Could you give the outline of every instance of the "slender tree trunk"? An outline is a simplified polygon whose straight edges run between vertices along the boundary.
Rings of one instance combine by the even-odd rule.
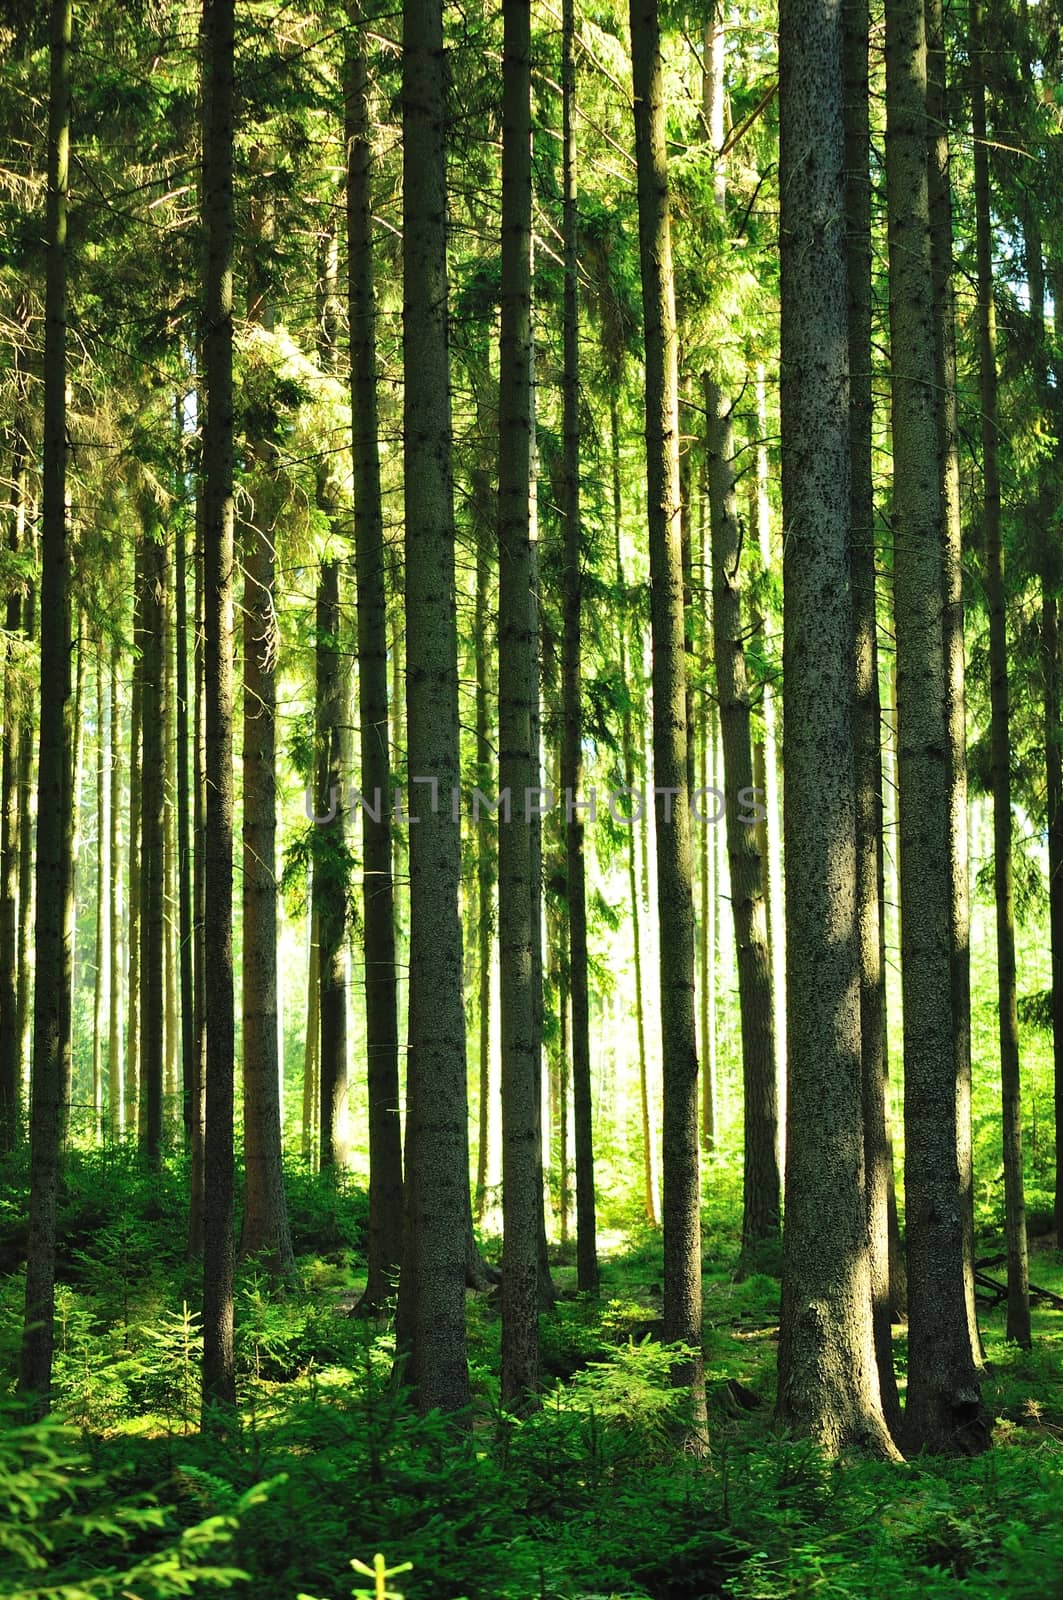
[[[1054,1098],[1056,1155],[1054,1217],[1057,1243],[1063,1239],[1063,729],[1060,712],[1059,632],[1058,601],[1042,580],[1042,639],[1045,679],[1044,724],[1049,862],[1049,904],[1052,977],[1051,995],[1054,1061]]]
[[[70,867],[66,877],[63,913],[65,943],[69,950],[69,979],[64,994],[63,1036],[70,1043],[64,1054],[60,1114],[60,1135],[64,1148],[67,1142],[74,1096],[73,1069],[73,1022],[77,981],[76,946],[76,911],[77,863],[80,851],[80,800],[84,729],[83,704],[84,700],[85,622],[84,612],[78,607],[75,636],[73,696],[71,706],[72,729],[67,780],[70,800],[63,817],[64,831],[63,854]]]
[[[1028,1263],[1022,1157],[1021,1088],[1014,917],[1007,619],[1001,515],[995,322],[989,168],[983,52],[985,47],[980,0],[973,0],[969,11],[977,277],[977,316],[982,457],[983,523],[986,546],[986,584],[989,626],[991,784],[993,801],[999,1040],[1000,1045],[1007,1266],[1007,1337],[1027,1349],[1031,1342]]]
[[[363,907],[370,1164],[367,1306],[382,1304],[392,1292],[401,1256],[402,1178],[392,840],[389,808],[390,768],[388,741],[387,604],[379,461],[372,202],[372,150],[367,61],[354,43],[357,0],[353,0],[346,71],[347,205],[350,338],[358,638],[358,674],[361,784],[372,800],[379,793],[383,800],[378,824],[363,811]]]
[[[141,1144],[150,1168],[161,1169],[163,1129],[164,1043],[164,830],[163,662],[166,556],[162,530],[148,506],[144,510],[144,581],[141,596],[143,756],[141,778],[140,892],[140,1070]]]
[[[855,800],[852,731],[853,612],[850,579],[850,442],[841,8],[832,0],[783,0],[780,23],[783,512],[787,535],[784,557],[784,703],[789,1124],[778,1400],[779,1419],[802,1430],[832,1454],[855,1444],[884,1455],[896,1454],[882,1412],[874,1345],[864,1168]]]
[[[320,996],[319,957],[319,918],[313,903],[312,881],[309,892],[310,901],[306,1015],[302,1116],[302,1155],[307,1164],[312,1163],[315,1155],[320,1099]]]
[[[346,1112],[346,850],[341,759],[341,727],[344,717],[339,656],[339,561],[334,558],[321,561],[317,598],[317,682],[316,686],[317,788],[325,817],[336,807],[329,821],[318,824],[313,879],[314,903],[318,919],[319,1007],[319,1161],[322,1168],[332,1167],[344,1161],[344,1128]]]
[[[203,341],[206,412],[203,425],[204,573],[204,689],[206,705],[205,908],[204,940],[206,1059],[204,1162],[204,1303],[203,1420],[206,1427],[224,1426],[236,1398],[233,1347],[234,1193],[233,1140],[234,1079],[234,988],[232,928],[233,829],[233,321],[232,276],[234,248],[233,167],[234,113],[234,0],[204,0],[203,226],[206,239]]]
[[[450,820],[446,799],[460,780],[450,386],[447,332],[445,88],[441,0],[403,0],[403,217],[405,524],[406,689],[408,766],[411,777],[436,781],[441,803],[432,811],[430,781],[417,788],[419,822],[410,828],[410,958],[404,1237],[396,1336],[420,1408],[465,1413],[469,1400],[464,1298],[471,1208],[468,1175],[467,1095],[460,904],[460,831]]]
[[[953,1036],[951,885],[948,864],[950,809],[946,676],[942,623],[944,514],[940,484],[936,385],[926,367],[935,327],[930,245],[926,131],[926,50],[922,0],[888,0],[886,11],[887,130],[886,148],[893,395],[894,484],[892,505],[900,789],[899,797],[905,1097],[905,1177],[908,1266],[909,1364],[905,1430],[914,1446],[944,1451],[981,1449],[988,1440],[970,1338],[963,1268],[963,1195],[958,1151],[959,1117]]]
[[[746,1260],[761,1241],[778,1236],[781,1182],[778,1158],[778,1097],[770,959],[767,940],[766,908],[754,814],[751,802],[754,780],[740,585],[741,534],[735,495],[733,430],[731,416],[712,373],[704,375],[711,525],[713,596],[713,630],[723,754],[726,829],[738,969],[744,1093],[744,1195],[742,1247]]]
[[[22,594],[13,586],[6,603],[3,672],[3,738],[0,779],[0,1150],[13,1150],[18,1138],[22,1114],[18,1024],[18,925],[20,806],[19,777],[19,750],[22,726],[27,719],[16,715],[15,668],[11,658],[14,642],[22,632]],[[14,362],[15,413],[12,428],[9,549],[14,555],[23,553],[26,536],[26,507],[25,379],[22,346],[16,346]],[[25,321],[24,307],[18,313],[21,336]]]
[[[596,1293],[598,1284],[590,1042],[585,861],[582,784],[581,581],[579,370],[578,236],[576,116],[576,50],[573,0],[565,0],[562,16],[563,176],[563,234],[564,274],[562,406],[563,453],[562,458],[564,541],[562,579],[562,704],[561,785],[566,807],[565,850],[571,1020],[572,1075],[574,1098],[577,1249],[577,1281],[581,1292]],[[504,911],[505,897],[500,881],[500,901]]]
[[[19,814],[17,1022],[19,1083],[24,1090],[29,1088],[31,1054],[32,992],[32,971],[31,952],[33,948],[36,904],[34,843],[36,831],[36,815],[34,773],[34,729],[32,718],[24,718],[21,723],[18,754]],[[28,643],[34,638],[36,614],[35,586],[31,583],[27,589],[23,608],[25,637]]]
[[[176,750],[174,707],[173,579],[167,554],[163,622],[162,705],[164,822],[163,845],[164,1073],[163,1126],[167,1141],[172,1133],[176,1108],[179,1103],[178,1075],[180,1052],[180,1019],[178,1013],[178,946],[176,916],[177,896],[176,838],[175,815],[176,776],[175,770]]]
[[[63,847],[69,833],[64,821],[71,804],[68,769],[71,734],[68,569],[66,382],[67,216],[70,131],[70,52],[72,25],[72,0],[53,0],[50,16],[50,64],[47,177],[42,549],[42,616],[50,620],[41,633],[41,673],[33,1063],[31,1113],[30,1197],[25,1310],[18,1387],[38,1411],[49,1407],[52,1377],[56,1217],[61,1158],[61,1096],[70,1046],[69,1026],[70,952],[63,915],[71,866]]]
[[[174,566],[176,657],[175,663],[177,884],[178,946],[181,1031],[181,1088],[182,1120],[186,1144],[190,1147],[192,1141],[195,1053],[193,962],[194,958],[192,926],[193,918],[190,836],[190,805],[188,667],[187,564],[186,538],[183,517],[176,518]],[[183,396],[178,405],[183,410]]]
[[[679,488],[678,349],[670,236],[663,77],[656,0],[633,0],[630,9],[642,292],[646,354],[646,440],[651,597],[654,784],[657,802],[656,827],[664,1103],[663,1130],[664,1318],[666,1338],[687,1343],[695,1352],[692,1361],[677,1364],[673,1377],[691,1388],[694,1445],[706,1435],[702,1341],[701,1249],[697,1063],[694,1006],[692,870],[685,692],[685,648]]]
[[[963,1204],[965,1300],[975,1365],[981,1366],[981,1342],[977,1321],[974,1278],[974,1224],[971,1049],[968,793],[966,755],[964,622],[952,210],[943,0],[924,0],[927,47],[928,198],[935,329],[934,357],[938,399],[939,469],[945,530],[943,551],[944,601],[943,613],[949,784],[949,839],[948,854],[952,956],[953,1029],[957,1090],[957,1147]]]
[[[897,1431],[901,1418],[893,1359],[889,1242],[889,1205],[894,1179],[887,1111],[888,1079],[885,972],[881,934],[882,781],[875,569],[875,511],[872,466],[873,395],[871,365],[872,316],[869,38],[869,0],[847,0],[843,10],[845,96],[844,115],[848,312],[850,490],[849,505],[855,682],[853,715],[856,851],[856,915],[860,977],[860,1016],[864,1152],[874,1341],[883,1411],[891,1431]]]
[[[113,740],[113,727],[108,738],[104,691],[104,647],[102,637],[95,640],[97,855],[94,972],[92,1065],[92,1142],[98,1143],[102,1135],[103,1089],[103,1040],[105,993],[109,993],[108,968],[112,959],[107,886],[113,875],[110,857],[110,838],[108,826],[109,793],[107,778]]]
[[[191,1101],[189,1255],[192,1259],[203,1251],[205,1184],[206,1046],[206,686],[205,499],[201,482],[196,499],[196,543],[194,563],[194,608],[195,612],[193,700],[193,860],[192,864],[193,926],[193,1071]]]
[[[491,968],[495,906],[496,869],[492,836],[486,812],[481,812],[476,821],[477,927],[477,1019],[478,1035],[479,1129],[476,1184],[476,1218],[481,1221],[485,1212],[489,1170],[491,1119]],[[493,756],[489,731],[490,655],[488,644],[488,622],[490,594],[490,561],[486,536],[481,529],[477,544],[475,613],[476,687],[476,755],[477,787],[489,794]]]
[[[128,976],[127,1028],[125,1058],[125,1107],[127,1132],[139,1139],[141,1113],[140,1098],[141,1030],[141,956],[142,773],[143,673],[141,656],[143,608],[143,539],[141,530],[135,539],[132,603],[133,607],[129,772],[129,784],[127,962]]]
[[[502,281],[499,399],[499,791],[524,798],[538,783],[538,752],[532,748],[533,702],[537,693],[535,636],[529,597],[532,587],[531,512],[531,15],[530,0],[505,0],[503,11]],[[533,943],[532,821],[530,804],[518,802],[516,824],[499,828],[499,929],[502,1090],[503,1222],[501,1397],[504,1405],[519,1411],[530,1404],[538,1383],[538,1242],[536,1197],[535,1010]]]
[[[109,686],[110,722],[110,767],[108,911],[108,925],[110,932],[108,1025],[107,1124],[110,1140],[117,1141],[121,1136],[123,1122],[121,1044],[121,928],[120,817],[121,803],[121,722],[119,692],[120,647],[116,640],[111,648]]]

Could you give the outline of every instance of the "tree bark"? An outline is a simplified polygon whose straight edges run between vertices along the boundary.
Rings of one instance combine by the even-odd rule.
[[[403,0],[403,324],[404,366],[406,691],[408,768],[411,777],[430,781],[416,788],[418,822],[409,829],[410,957],[404,1236],[396,1338],[420,1407],[465,1414],[469,1401],[464,1298],[470,1203],[462,943],[459,904],[461,872],[459,828],[450,821],[449,791],[460,783],[450,384],[447,319],[445,90],[441,0]],[[438,785],[438,809],[431,808],[431,779]]]
[[[323,817],[336,808],[329,821],[316,825],[313,883],[314,903],[318,920],[319,1026],[319,1165],[324,1169],[341,1164],[345,1158],[346,1078],[346,842],[342,785],[341,742],[344,714],[339,655],[339,560],[334,557],[321,561],[317,595],[316,692],[317,788]]]
[[[777,1415],[833,1453],[855,1444],[886,1456],[896,1454],[883,1416],[874,1346],[864,1167],[855,798],[852,746],[853,616],[850,577],[850,437],[841,6],[834,0],[784,0],[780,14],[780,190],[781,194],[783,515],[787,533],[784,555],[784,789],[789,1079],[785,1233]]]
[[[113,740],[113,729],[108,737],[104,683],[104,646],[102,636],[97,636],[95,644],[97,869],[96,883],[92,1061],[92,1143],[99,1143],[102,1134],[103,1090],[103,1040],[105,993],[109,993],[108,970],[111,959],[111,945],[107,886],[113,875],[110,858],[108,770]]]
[[[946,1452],[981,1448],[989,1440],[970,1340],[963,1268],[963,1196],[958,1150],[960,1113],[953,1039],[953,950],[948,850],[950,819],[945,655],[942,624],[944,516],[939,474],[937,395],[925,358],[934,348],[935,323],[931,266],[926,133],[926,49],[922,0],[889,0],[886,10],[887,135],[886,146],[894,444],[893,532],[896,641],[905,1101],[905,1175],[909,1332],[909,1363],[905,1434],[914,1447]]]
[[[33,1071],[31,1096],[30,1195],[25,1311],[18,1388],[38,1413],[49,1409],[54,1335],[56,1217],[61,1158],[61,1095],[70,1048],[69,1022],[70,952],[64,916],[71,865],[63,847],[69,836],[66,819],[72,800],[68,768],[71,739],[66,410],[67,212],[69,185],[71,0],[54,0],[51,6],[47,178],[41,615],[49,620],[41,632],[41,675],[37,845]]]
[[[883,1411],[891,1431],[896,1432],[902,1419],[893,1360],[889,1236],[890,1198],[895,1181],[887,1111],[888,1079],[885,970],[881,933],[882,780],[875,565],[875,512],[872,463],[873,394],[871,364],[872,310],[869,37],[870,16],[867,0],[848,0],[843,9],[845,98],[844,114],[848,316],[850,490],[849,502],[855,681],[853,719],[856,849],[856,912],[860,975],[860,1017],[864,1152],[874,1341]]]
[[[163,1130],[164,1015],[164,829],[163,664],[166,555],[162,531],[150,506],[142,507],[144,580],[141,593],[142,685],[143,742],[141,780],[140,885],[140,1052],[139,1103],[141,1110],[141,1147],[152,1170],[161,1170]]]
[[[654,783],[655,787],[663,1086],[663,1144],[664,1316],[666,1338],[689,1345],[692,1359],[676,1364],[674,1380],[690,1387],[692,1413],[691,1444],[697,1447],[706,1437],[703,1360],[697,1050],[695,1041],[693,907],[685,690],[686,663],[679,482],[678,347],[670,234],[663,76],[656,0],[632,0],[630,11],[646,382],[647,511],[650,556]]]
[[[18,1139],[22,1115],[22,1091],[18,1023],[18,930],[20,805],[29,802],[19,792],[19,749],[23,723],[29,719],[16,715],[15,667],[10,659],[14,642],[22,634],[23,608],[20,590],[13,585],[6,602],[3,671],[3,739],[0,778],[0,1150],[13,1150]],[[12,554],[23,554],[26,541],[26,493],[27,447],[25,437],[25,377],[22,344],[17,345],[14,358],[14,413],[12,435],[8,546]],[[18,314],[21,334],[25,321],[24,304]]]
[[[111,1140],[116,1141],[121,1137],[123,1123],[121,1043],[121,964],[122,936],[119,814],[121,809],[121,722],[118,680],[121,652],[116,640],[111,648],[109,684],[110,724],[110,789],[109,822],[110,829],[108,899],[108,924],[111,934],[111,947],[108,960],[109,980],[108,1020],[107,1127]]]
[[[202,453],[204,513],[204,689],[206,705],[205,908],[204,941],[206,1057],[204,1163],[204,1303],[203,1420],[205,1428],[224,1428],[235,1402],[233,1342],[234,1200],[233,1133],[234,1087],[234,989],[232,932],[233,852],[233,578],[234,556],[233,450],[233,317],[232,278],[234,247],[233,166],[234,118],[234,0],[203,0],[204,94],[202,220],[206,241],[203,344],[206,401]]]

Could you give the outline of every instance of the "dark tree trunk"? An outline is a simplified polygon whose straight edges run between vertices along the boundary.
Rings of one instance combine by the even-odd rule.
[[[206,706],[205,773],[204,951],[206,1055],[204,1166],[204,1297],[203,1426],[224,1427],[235,1400],[233,1339],[234,1205],[233,1127],[234,1113],[234,988],[232,931],[233,855],[233,579],[234,557],[233,450],[233,318],[232,277],[234,246],[233,165],[234,119],[234,0],[203,0],[204,94],[202,220],[206,241],[203,336],[205,395],[202,454],[204,515],[204,689]]]
[[[339,562],[335,558],[322,561],[317,594],[316,693],[317,787],[323,818],[336,808],[329,821],[318,824],[313,877],[314,904],[318,920],[319,1002],[319,1163],[325,1169],[342,1163],[346,1108],[346,850],[341,758],[342,729],[344,710],[339,655]]]
[[[363,812],[363,909],[370,1164],[367,1306],[381,1305],[392,1293],[401,1255],[402,1178],[394,905],[388,728],[387,605],[379,460],[372,201],[372,150],[367,61],[355,35],[357,4],[352,4],[346,79],[348,297],[351,373],[361,786],[372,802],[381,795],[379,823]]]
[[[20,805],[28,803],[19,793],[19,748],[25,717],[16,716],[15,669],[11,660],[12,645],[22,632],[22,594],[14,586],[6,602],[3,674],[3,737],[0,778],[0,1151],[13,1149],[19,1136],[22,1112],[22,1092],[18,1021],[18,928]],[[23,554],[26,540],[26,501],[25,380],[22,344],[17,345],[14,360],[15,407],[12,434],[8,545],[12,554]],[[20,338],[25,324],[24,308],[19,310]]]
[[[143,509],[143,552],[144,580],[141,593],[142,687],[143,738],[141,780],[140,885],[140,1069],[141,1145],[151,1169],[161,1169],[163,1128],[164,1003],[164,830],[163,663],[166,556],[162,530],[149,507]]]
[[[692,866],[689,793],[687,785],[686,666],[679,483],[678,348],[671,252],[663,78],[656,0],[633,0],[630,10],[642,293],[646,355],[647,513],[650,555],[654,782],[656,792],[658,909],[661,953],[660,983],[664,1101],[663,1132],[664,1321],[666,1338],[690,1345],[695,1355],[675,1368],[675,1380],[689,1385],[692,1405],[692,1445],[698,1448],[706,1433],[703,1369],[698,1089],[694,1007]]]
[[[66,495],[67,437],[66,416],[67,210],[69,173],[71,0],[54,0],[51,8],[47,180],[41,615],[49,620],[41,632],[41,674],[37,844],[33,1071],[31,1097],[30,1201],[25,1308],[18,1387],[37,1411],[46,1411],[50,1403],[54,1333],[56,1215],[61,1158],[61,1099],[69,1048],[70,951],[64,918],[71,864],[64,847],[70,837],[66,821],[72,799],[69,775],[71,738],[69,604],[67,581],[69,556]]]
[[[409,1009],[404,1234],[396,1338],[420,1407],[465,1413],[469,1400],[464,1298],[471,1213],[468,1166],[467,1099],[460,892],[460,829],[450,820],[449,791],[460,783],[450,385],[447,319],[445,91],[441,0],[403,0],[403,228],[404,364],[406,693],[408,770],[421,781],[409,841],[410,896]],[[432,782],[439,786],[437,808],[432,811]]]
[[[981,0],[972,0],[969,10],[977,280],[977,317],[986,583],[989,628],[991,785],[993,801],[997,973],[1007,1267],[1007,1337],[1027,1349],[1031,1342],[1028,1259],[1022,1157],[1021,1090],[1013,883],[1009,669],[998,441],[999,422],[990,184],[983,54],[985,48]]]

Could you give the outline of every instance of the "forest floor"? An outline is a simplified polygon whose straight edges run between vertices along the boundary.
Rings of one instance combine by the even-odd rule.
[[[63,1204],[56,1375],[62,1430],[9,1426],[0,1438],[0,1595],[7,1600],[163,1600],[231,1580],[257,1600],[337,1600],[362,1590],[351,1560],[413,1566],[386,1586],[412,1600],[773,1600],[806,1595],[843,1600],[1063,1599],[1063,1310],[1035,1307],[1032,1351],[1005,1343],[1002,1308],[985,1310],[986,1402],[995,1421],[994,1448],[979,1459],[827,1463],[809,1445],[780,1437],[772,1422],[779,1288],[770,1251],[760,1273],[738,1280],[734,1181],[720,1181],[706,1210],[705,1347],[712,1449],[706,1461],[675,1452],[683,1402],[668,1383],[669,1351],[660,1344],[660,1233],[642,1223],[614,1233],[597,1302],[577,1296],[567,1251],[553,1265],[560,1300],[542,1319],[543,1410],[518,1423],[498,1411],[499,1314],[496,1294],[468,1296],[475,1427],[461,1438],[438,1419],[419,1419],[389,1381],[392,1351],[387,1329],[348,1314],[360,1282],[365,1195],[351,1184],[337,1190],[298,1169],[288,1174],[300,1285],[282,1298],[252,1265],[241,1270],[236,1311],[241,1421],[228,1439],[198,1434],[198,1282],[182,1251],[184,1171],[178,1162],[150,1180],[127,1153],[76,1155]],[[21,1309],[20,1173],[2,1172],[0,1189],[0,1359],[11,1389]],[[1041,1239],[1031,1251],[1034,1282],[1063,1295],[1063,1255]],[[898,1328],[895,1353],[903,1384],[905,1340]],[[978,1253],[993,1254],[997,1240],[987,1234]]]

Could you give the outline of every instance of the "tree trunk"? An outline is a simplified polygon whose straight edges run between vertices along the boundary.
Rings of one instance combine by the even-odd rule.
[[[986,547],[986,589],[989,624],[991,786],[993,802],[997,972],[1007,1267],[1007,1337],[1027,1349],[1031,1342],[1028,1260],[1022,1158],[1021,1089],[1014,914],[1007,623],[998,442],[996,335],[983,48],[981,0],[973,0],[969,11],[977,278],[977,314],[983,498],[983,525]]]
[[[130,709],[127,957],[128,989],[125,1061],[125,1098],[126,1129],[139,1139],[140,1115],[141,1009],[141,969],[140,958],[142,826],[141,821],[143,671],[141,658],[143,606],[143,532],[136,537],[133,561],[131,703]]]
[[[312,1166],[316,1149],[316,1136],[319,1118],[318,1111],[320,1100],[320,985],[318,951],[319,947],[319,922],[317,913],[313,906],[312,878],[308,895],[310,905],[307,977],[306,1024],[305,1028],[302,1115],[302,1155],[307,1164]]]
[[[829,0],[784,0],[780,20],[783,517],[787,533],[784,556],[784,787],[789,1075],[786,1205],[777,1415],[833,1453],[856,1444],[886,1456],[896,1454],[883,1416],[874,1347],[864,1168],[855,798],[852,747],[853,616],[850,580],[850,440],[841,9]]]
[[[80,848],[80,784],[84,736],[83,699],[84,695],[85,623],[84,611],[78,607],[74,651],[75,668],[71,713],[72,726],[67,781],[70,798],[63,815],[64,835],[62,850],[70,868],[66,877],[63,913],[65,942],[69,952],[68,961],[69,980],[64,993],[64,1015],[61,1034],[69,1044],[64,1054],[60,1110],[60,1137],[63,1147],[67,1145],[74,1091],[73,1078],[73,1018],[75,1014],[75,989],[77,980],[76,951],[76,891],[77,865]]]
[[[316,825],[313,891],[319,931],[319,1164],[324,1169],[343,1163],[346,1108],[346,850],[341,758],[341,731],[344,715],[339,656],[339,561],[334,558],[322,560],[317,593],[317,674],[316,689],[317,787],[322,817],[335,810],[329,821]]]
[[[749,805],[754,783],[740,583],[741,534],[735,492],[732,416],[711,373],[705,372],[704,383],[711,520],[713,635],[723,752],[725,812],[741,1016],[744,1105],[744,1196],[742,1242],[743,1260],[753,1262],[757,1244],[779,1235],[778,1097],[770,958],[767,940],[766,908],[753,807]]]
[[[947,746],[949,781],[949,869],[952,958],[953,1029],[957,1089],[957,1148],[963,1204],[965,1300],[974,1360],[980,1367],[982,1351],[975,1302],[971,1046],[968,797],[966,756],[964,620],[952,215],[944,13],[942,0],[925,0],[927,67],[928,196],[935,331],[934,355],[938,397],[939,468],[945,531],[943,552]]]
[[[347,209],[355,544],[361,785],[371,798],[391,792],[388,738],[387,605],[379,460],[372,206],[372,152],[367,61],[353,41],[356,3],[352,3],[350,44],[346,67]],[[381,1305],[392,1293],[401,1255],[402,1177],[392,843],[390,814],[385,797],[377,824],[363,811],[363,908],[370,1163],[367,1306]]]
[[[844,114],[848,313],[850,491],[849,498],[855,682],[853,718],[856,850],[856,915],[860,977],[860,1017],[864,1152],[874,1341],[883,1411],[891,1431],[897,1432],[901,1418],[893,1357],[890,1283],[889,1216],[894,1177],[887,1108],[888,1080],[885,971],[881,934],[882,781],[875,569],[875,511],[872,465],[873,398],[871,364],[872,319],[869,37],[869,0],[848,0],[843,11],[845,96]]]
[[[899,802],[905,1095],[905,1173],[909,1332],[909,1365],[905,1431],[914,1446],[942,1451],[979,1449],[988,1438],[969,1332],[963,1265],[963,1196],[958,1151],[960,1111],[953,1040],[953,949],[949,866],[950,788],[944,642],[942,629],[944,516],[940,483],[936,385],[925,358],[934,348],[935,325],[930,246],[926,130],[926,53],[922,0],[888,0],[886,12],[887,124],[886,152],[893,385],[894,484],[892,505],[900,787]]]
[[[166,556],[162,529],[155,520],[153,509],[145,505],[142,511],[144,579],[141,593],[142,685],[143,746],[141,780],[140,887],[140,1060],[139,1103],[142,1112],[141,1144],[150,1168],[160,1170],[162,1161],[164,1041],[164,835],[163,659]]]
[[[233,1136],[234,1084],[234,991],[232,925],[233,829],[233,322],[232,277],[234,247],[233,166],[234,118],[234,0],[204,0],[203,226],[206,242],[203,343],[206,400],[202,450],[204,517],[204,689],[206,705],[205,908],[204,941],[206,1057],[204,1162],[204,1297],[203,1426],[224,1427],[236,1400],[233,1343],[234,1197]]]
[[[403,224],[404,364],[406,701],[409,774],[423,780],[409,837],[410,898],[409,1013],[404,1234],[396,1339],[420,1407],[465,1413],[469,1401],[464,1298],[470,1205],[462,948],[459,902],[461,871],[459,828],[450,821],[449,790],[460,783],[450,385],[447,330],[445,90],[441,0],[403,0]],[[433,812],[431,779],[438,785],[439,803]]]
[[[1044,724],[1049,862],[1049,906],[1052,967],[1051,1003],[1053,1028],[1055,1141],[1056,1155],[1054,1216],[1057,1245],[1063,1240],[1063,728],[1060,711],[1060,692],[1058,603],[1046,580],[1042,580],[1042,638],[1045,680]]]
[[[562,13],[563,181],[563,236],[564,270],[562,405],[562,463],[564,543],[562,561],[562,709],[561,786],[566,808],[565,843],[572,1065],[576,1182],[577,1282],[581,1292],[596,1293],[598,1283],[591,1074],[585,859],[582,786],[581,575],[579,368],[578,235],[576,113],[576,50],[574,5],[567,0]],[[506,899],[500,883],[500,902],[504,912]]]
[[[41,631],[41,673],[37,848],[35,969],[29,1221],[25,1307],[18,1386],[37,1412],[49,1407],[52,1377],[56,1220],[61,1158],[61,1094],[70,1047],[69,1024],[70,952],[63,915],[71,866],[63,847],[69,835],[64,821],[71,804],[68,767],[71,729],[68,569],[66,381],[67,221],[70,127],[71,0],[54,0],[51,7],[47,179],[42,546],[42,614],[49,622]]]
[[[13,1150],[19,1136],[22,1112],[18,1021],[18,925],[20,808],[19,775],[19,748],[23,723],[30,719],[16,715],[15,669],[11,659],[13,642],[22,632],[22,594],[13,586],[6,603],[3,672],[3,738],[0,780],[0,1150]],[[9,551],[21,555],[26,541],[26,502],[25,379],[22,345],[17,345],[14,358],[15,413],[12,428]],[[25,311],[19,308],[20,337],[24,329]]]
[[[678,348],[671,252],[662,61],[656,0],[633,0],[630,9],[646,384],[647,515],[650,553],[654,781],[655,791],[664,1106],[663,1129],[664,1322],[666,1339],[685,1342],[694,1352],[692,1360],[676,1364],[673,1377],[691,1388],[693,1446],[706,1437],[702,1336],[701,1249],[697,1062],[694,1007],[692,867],[685,694],[685,636],[679,490]]]
[[[491,968],[495,906],[496,871],[493,842],[486,812],[481,810],[475,824],[477,930],[478,1126],[478,1136],[475,1213],[478,1221],[483,1219],[487,1195],[491,1126]],[[493,756],[489,730],[490,656],[488,645],[488,620],[490,596],[490,561],[486,533],[480,528],[477,541],[474,639],[476,655],[476,759],[477,787],[489,794]]]
[[[109,690],[110,716],[110,766],[108,916],[111,944],[108,960],[109,982],[108,1022],[107,1125],[110,1139],[116,1141],[121,1137],[123,1122],[121,1050],[121,962],[122,936],[119,814],[121,807],[121,726],[119,688],[120,647],[116,640],[111,648]]]
[[[499,665],[499,791],[518,796],[516,822],[499,830],[499,932],[502,1092],[503,1218],[501,1399],[504,1406],[521,1411],[531,1403],[538,1383],[538,1263],[535,1062],[536,1043],[533,944],[532,819],[528,793],[539,785],[538,751],[532,748],[533,705],[537,692],[536,654],[532,607],[531,492],[531,23],[530,0],[506,0],[503,7],[502,262],[499,404]]]
[[[36,831],[36,816],[34,774],[34,730],[32,717],[21,721],[18,755],[19,813],[17,1020],[17,1039],[18,1073],[20,1085],[28,1084],[30,1075],[32,1006],[32,952],[35,926],[34,842]],[[36,605],[34,584],[28,586],[24,602],[24,632],[27,642],[34,638]]]
[[[197,1257],[203,1250],[205,1184],[206,1020],[206,960],[205,937],[206,911],[206,731],[205,666],[205,503],[201,485],[196,498],[196,544],[194,560],[194,607],[195,611],[193,700],[193,859],[192,863],[193,927],[193,1070],[191,1102],[190,1163],[189,1258]]]
[[[102,637],[97,637],[95,644],[97,865],[96,884],[92,1062],[92,1143],[99,1143],[102,1133],[103,1091],[103,1039],[105,992],[109,992],[108,969],[111,959],[111,943],[107,886],[114,876],[110,858],[110,836],[108,826],[108,769],[113,741],[113,727],[108,738],[104,691],[104,646]]]

